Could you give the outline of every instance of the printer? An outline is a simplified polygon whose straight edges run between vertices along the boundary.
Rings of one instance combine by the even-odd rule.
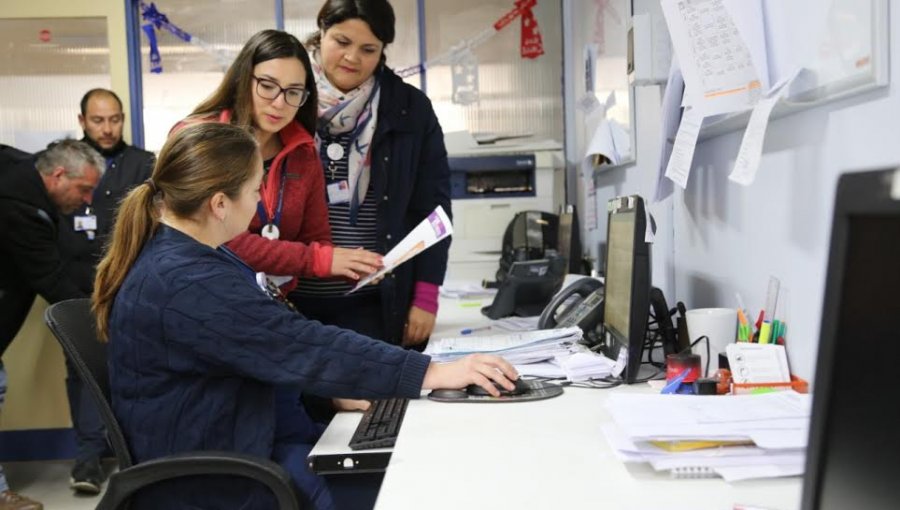
[[[447,280],[493,280],[498,268],[504,230],[519,211],[541,211],[554,213],[565,203],[564,158],[561,144],[557,142],[515,138],[480,144],[467,132],[450,132],[445,135],[450,172],[454,233],[450,249]]]

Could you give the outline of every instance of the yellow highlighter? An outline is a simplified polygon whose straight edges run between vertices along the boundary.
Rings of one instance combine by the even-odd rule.
[[[770,342],[771,336],[771,322],[765,321],[760,325],[759,344],[766,344]]]

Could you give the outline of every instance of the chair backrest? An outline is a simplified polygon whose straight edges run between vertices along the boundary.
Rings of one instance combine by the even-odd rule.
[[[107,362],[107,347],[105,343],[100,342],[97,336],[95,320],[90,308],[90,300],[85,298],[62,301],[48,307],[44,316],[45,321],[61,345],[83,383],[89,390],[96,403],[107,430],[107,435],[116,456],[120,470],[133,466],[132,458],[119,425],[111,408],[110,389]]]

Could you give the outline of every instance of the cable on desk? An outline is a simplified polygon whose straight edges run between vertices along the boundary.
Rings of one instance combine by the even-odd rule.
[[[569,381],[565,379],[540,376],[522,376],[523,379],[549,383],[564,387],[571,387],[593,389],[608,389],[616,387],[622,384],[621,378],[606,378],[576,382]]]

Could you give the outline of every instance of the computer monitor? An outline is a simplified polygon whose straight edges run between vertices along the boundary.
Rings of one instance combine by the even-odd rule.
[[[812,414],[802,501],[802,510],[832,510],[854,508],[871,510],[900,508],[900,485],[897,480],[900,464],[900,408],[896,394],[897,369],[900,358],[900,173],[899,169],[843,175],[839,181],[836,195],[815,379]]]
[[[641,364],[642,352],[650,308],[650,246],[645,241],[646,219],[643,199],[639,196],[634,195],[614,198],[608,204],[609,213],[606,250],[604,324],[607,335],[606,355],[616,360],[624,352],[627,356],[627,361],[622,377],[626,384],[636,382]]]

